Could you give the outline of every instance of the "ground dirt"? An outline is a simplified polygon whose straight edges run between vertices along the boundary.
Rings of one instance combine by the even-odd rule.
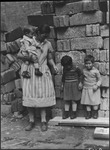
[[[1,120],[1,149],[82,149],[87,150],[85,149],[92,150],[98,150],[109,149],[109,140],[103,140],[95,139],[93,138],[94,128],[92,127],[77,127],[71,126],[73,127],[63,126],[48,126],[48,130],[46,132],[42,132],[40,128],[40,120],[36,121],[36,125],[34,129],[31,131],[25,131],[25,128],[28,124],[28,116],[23,117],[25,118],[19,119],[12,119],[14,118],[7,116],[9,117],[2,117]]]

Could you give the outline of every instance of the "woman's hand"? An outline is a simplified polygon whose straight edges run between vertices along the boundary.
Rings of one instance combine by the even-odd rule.
[[[96,85],[95,86],[94,84],[93,89],[95,92],[98,88],[98,86]]]
[[[84,85],[80,82],[78,86],[79,90],[82,90],[83,86]]]

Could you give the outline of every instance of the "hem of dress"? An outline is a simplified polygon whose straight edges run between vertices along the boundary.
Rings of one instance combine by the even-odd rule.
[[[56,103],[56,98],[54,97],[46,98],[31,98],[23,97],[23,106],[30,107],[50,107],[55,105]],[[37,101],[35,100],[37,99]]]

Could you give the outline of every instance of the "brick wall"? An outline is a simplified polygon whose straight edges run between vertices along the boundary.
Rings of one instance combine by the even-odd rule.
[[[62,109],[63,103],[61,90],[60,89],[61,85],[62,69],[60,61],[62,57],[66,54],[72,56],[73,60],[78,66],[82,68],[84,63],[84,58],[86,54],[92,54],[95,58],[95,65],[99,70],[102,77],[101,94],[101,103],[99,113],[99,117],[109,117],[109,18],[108,20],[109,14],[109,8],[106,13],[100,6],[98,0],[86,3],[80,0],[76,1],[72,0],[69,2],[57,4],[61,1],[56,3],[51,1],[52,2],[42,2],[40,6],[41,8],[41,13],[37,14],[37,10],[34,10],[34,14],[28,13],[25,19],[29,24],[37,26],[44,22],[44,16],[51,27],[51,33],[49,39],[51,41],[55,51],[55,60],[58,67],[60,71],[60,75],[55,75],[55,88],[57,100],[56,106],[52,109],[52,113],[53,117],[57,115],[60,116],[62,113]],[[16,87],[17,92],[19,92],[20,84],[20,78],[18,75],[20,70],[20,66],[22,62],[16,60],[16,54],[19,49],[19,39],[15,40],[16,41],[6,43],[4,34],[7,30],[4,25],[9,25],[3,22],[3,29],[1,34],[2,38],[1,40],[2,50],[3,56],[1,60],[2,72],[3,83],[2,84],[2,93],[1,97],[6,97],[7,93],[15,93],[13,88]],[[78,116],[84,116],[84,110],[83,106],[79,104],[78,107]],[[13,78],[9,78],[5,79],[8,73],[13,74]],[[16,76],[14,76],[14,71],[9,69],[14,69]],[[15,23],[13,28],[18,27]],[[13,5],[16,6],[15,4],[19,4],[16,1]],[[5,51],[8,51],[8,55],[5,54]],[[28,2],[23,2],[25,6]],[[22,18],[18,21],[18,22],[22,22]],[[107,7],[109,2],[107,1]],[[38,18],[40,18],[38,23]],[[9,87],[13,87],[10,89]],[[37,2],[34,3],[37,4]],[[34,21],[33,19],[34,16]]]

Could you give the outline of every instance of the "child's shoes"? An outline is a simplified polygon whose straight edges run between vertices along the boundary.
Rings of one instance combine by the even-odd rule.
[[[63,114],[62,119],[65,119],[69,117],[69,111],[64,111]]]
[[[86,111],[86,115],[85,119],[90,119],[91,117],[91,111]]]
[[[76,116],[76,111],[71,111],[70,118],[70,119],[74,119],[78,116]]]
[[[95,119],[99,118],[98,117],[98,110],[93,110],[92,113],[92,117]]]
[[[43,75],[42,72],[40,72],[38,68],[35,68],[35,75],[38,76],[42,76]]]
[[[23,71],[22,76],[25,78],[30,78],[31,77],[29,72],[27,71]]]

